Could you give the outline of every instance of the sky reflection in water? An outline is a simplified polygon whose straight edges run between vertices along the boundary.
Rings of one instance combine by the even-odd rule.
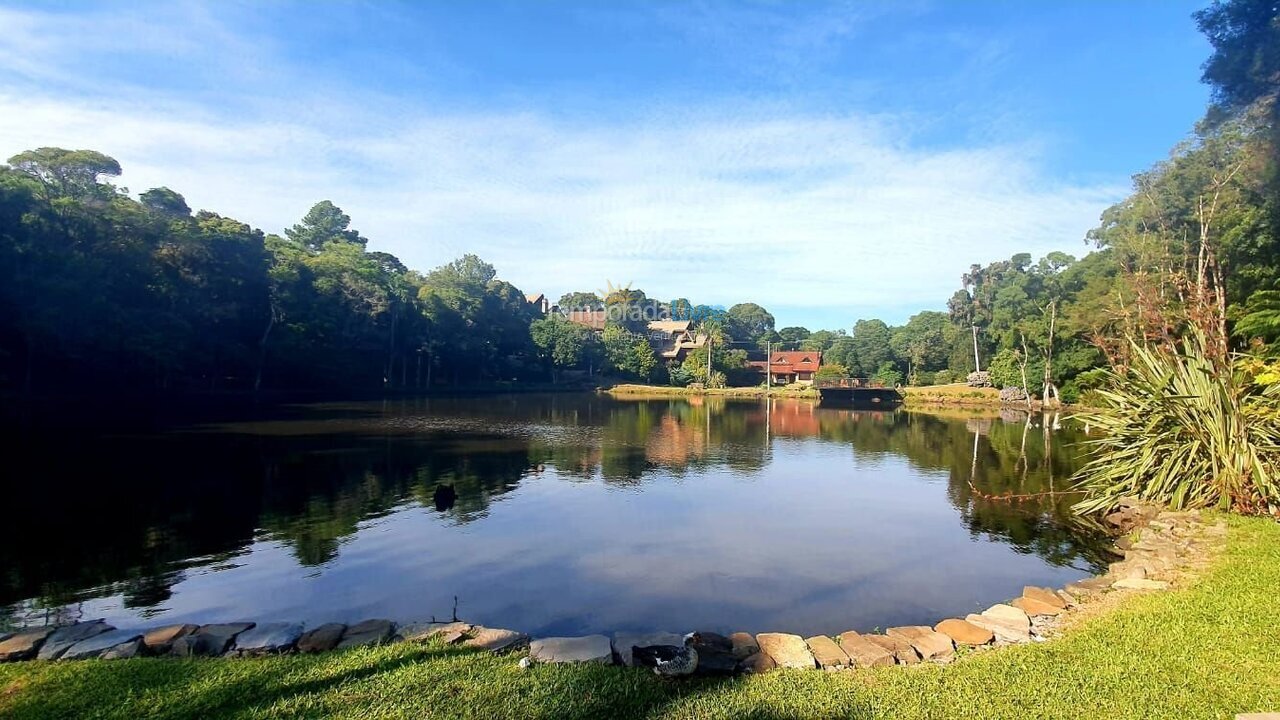
[[[59,455],[42,461],[51,482],[27,488],[25,502],[63,505],[48,543],[5,542],[0,592],[16,621],[41,621],[48,608],[67,604],[70,616],[103,617],[122,626],[231,620],[353,621],[373,616],[402,620],[450,616],[456,595],[460,617],[543,635],[654,629],[826,633],[938,621],[1017,595],[1025,584],[1059,585],[1090,573],[1103,559],[1099,535],[1069,517],[1069,494],[1014,502],[975,497],[970,482],[984,494],[1060,491],[1077,465],[1076,429],[1045,430],[1042,422],[825,409],[800,401],[738,402],[717,399],[621,401],[596,396],[555,395],[306,406],[277,418],[183,429],[159,435],[114,437],[75,452],[51,453],[37,442],[26,452]]]

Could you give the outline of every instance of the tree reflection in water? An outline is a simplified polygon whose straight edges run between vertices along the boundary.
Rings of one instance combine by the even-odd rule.
[[[22,514],[0,528],[0,604],[17,613],[121,593],[126,606],[158,613],[191,567],[231,563],[255,541],[269,540],[287,546],[300,565],[321,567],[334,561],[363,524],[413,503],[457,526],[484,521],[493,505],[528,478],[550,472],[561,481],[639,488],[651,477],[696,478],[709,471],[729,472],[748,480],[770,465],[780,444],[817,442],[826,449],[847,448],[853,457],[897,456],[919,469],[946,473],[946,494],[971,536],[999,539],[1054,564],[1105,562],[1099,529],[1073,519],[1065,482],[1079,464],[1076,429],[1055,416],[993,417],[899,411],[874,412],[821,408],[806,400],[739,401],[716,398],[624,400],[582,395],[465,398],[315,406],[275,419],[90,439],[53,434],[26,438],[14,468],[37,481],[17,484],[11,507],[46,509]]]

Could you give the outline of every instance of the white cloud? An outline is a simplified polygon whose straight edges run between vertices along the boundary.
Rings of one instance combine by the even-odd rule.
[[[1037,163],[1034,137],[1008,143],[938,149],[913,145],[914,118],[857,114],[819,115],[751,104],[653,111],[633,121],[572,121],[529,110],[460,113],[426,107],[417,101],[334,92],[328,114],[298,113],[286,103],[255,98],[255,111],[236,116],[171,92],[87,93],[78,84],[69,90],[43,74],[38,84],[0,83],[0,154],[46,145],[94,148],[115,156],[126,169],[122,182],[136,192],[164,184],[184,193],[194,207],[209,208],[278,233],[317,200],[333,199],[377,248],[398,254],[409,266],[426,269],[472,251],[496,264],[502,276],[527,291],[562,292],[630,282],[658,298],[682,296],[719,305],[751,300],[775,309],[782,325],[848,313],[841,325],[888,307],[940,307],[970,263],[999,259],[1021,251],[1075,250],[1104,207],[1124,193],[1123,185],[1085,186],[1054,182]],[[18,71],[15,45],[0,46],[0,67]],[[173,39],[161,49],[180,53],[181,42]]]

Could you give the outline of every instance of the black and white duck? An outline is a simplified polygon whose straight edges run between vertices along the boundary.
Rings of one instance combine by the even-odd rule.
[[[653,646],[633,646],[632,653],[635,664],[653,668],[656,674],[666,677],[678,677],[692,674],[698,667],[698,651],[690,646],[655,645]]]

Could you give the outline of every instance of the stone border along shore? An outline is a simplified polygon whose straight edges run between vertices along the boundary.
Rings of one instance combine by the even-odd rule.
[[[151,629],[117,629],[100,620],[0,634],[0,661],[41,660],[120,659],[144,656],[195,657],[221,656],[250,657],[298,652],[309,653],[402,641],[421,642],[434,638],[445,644],[497,653],[522,651],[520,664],[582,662],[633,666],[632,647],[671,646],[696,649],[696,674],[760,673],[777,668],[840,670],[865,667],[951,662],[959,647],[973,650],[1046,640],[1078,607],[1109,591],[1161,591],[1188,573],[1199,569],[1210,555],[1225,543],[1226,523],[1204,524],[1198,511],[1166,512],[1134,501],[1105,517],[1103,521],[1123,534],[1116,542],[1114,551],[1125,559],[1111,564],[1106,574],[1069,584],[1061,590],[1027,586],[1020,597],[962,618],[945,619],[934,626],[891,627],[884,634],[842,633],[837,637],[738,632],[727,637],[713,633],[616,633],[613,639],[600,635],[532,639],[523,633],[460,622],[426,622],[400,625],[378,618],[348,626],[331,622],[306,631],[301,624],[240,622],[203,625],[184,624]],[[682,674],[691,668],[687,665],[662,674]]]

